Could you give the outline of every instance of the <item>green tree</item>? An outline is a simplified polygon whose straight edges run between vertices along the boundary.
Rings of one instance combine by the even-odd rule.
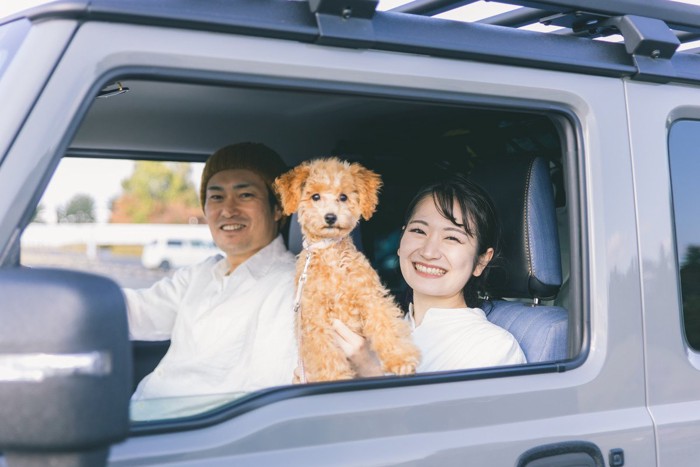
[[[37,223],[44,223],[43,214],[45,210],[45,206],[44,205],[40,203],[35,209],[30,222]]]
[[[690,266],[694,265],[696,266],[700,266],[700,246],[696,245],[689,245],[686,250],[685,255],[684,262],[684,266]]]
[[[132,176],[122,181],[123,193],[112,202],[112,212],[110,221],[116,223],[190,223],[193,217],[201,219],[202,214],[199,205],[199,199],[194,186],[190,180],[190,166],[185,163],[169,163],[150,161],[136,161]]]
[[[689,245],[685,253],[684,262],[680,270],[683,311],[686,335],[690,344],[696,349],[700,349],[700,246],[696,245]]]
[[[59,223],[90,223],[95,222],[95,201],[90,195],[84,194],[77,194],[71,198],[65,206],[57,208],[57,219]]]

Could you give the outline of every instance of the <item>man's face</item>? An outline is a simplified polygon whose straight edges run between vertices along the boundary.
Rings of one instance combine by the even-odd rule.
[[[279,208],[271,209],[268,190],[264,181],[258,174],[249,170],[235,169],[218,172],[209,179],[206,190],[204,213],[215,243],[227,256],[228,261],[233,269],[270,243],[277,236],[277,222],[283,216]]]

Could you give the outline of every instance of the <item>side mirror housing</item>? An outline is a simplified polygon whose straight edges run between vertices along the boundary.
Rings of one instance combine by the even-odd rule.
[[[9,268],[0,271],[0,421],[0,451],[5,454],[7,465],[105,465],[110,445],[126,438],[129,427],[129,401],[131,393],[131,355],[124,297],[119,287],[107,278],[73,271],[50,269]]]

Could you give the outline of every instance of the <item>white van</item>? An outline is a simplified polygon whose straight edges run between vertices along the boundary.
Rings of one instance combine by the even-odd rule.
[[[164,271],[198,263],[213,255],[223,254],[211,240],[176,238],[166,237],[156,239],[144,246],[141,258],[142,265],[149,269],[160,269]]]

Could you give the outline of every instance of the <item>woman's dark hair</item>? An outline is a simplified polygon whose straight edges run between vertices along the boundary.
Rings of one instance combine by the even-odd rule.
[[[494,206],[488,194],[480,187],[473,182],[459,175],[453,175],[449,177],[422,187],[416,194],[409,204],[404,219],[404,225],[408,224],[420,202],[427,197],[432,196],[439,213],[458,227],[463,228],[468,235],[476,240],[476,248],[475,267],[480,257],[491,247],[494,251],[493,258],[485,268],[480,276],[473,276],[468,280],[463,289],[463,296],[468,307],[482,307],[484,293],[484,285],[495,259],[500,255],[500,234],[498,221]],[[454,211],[454,200],[457,200],[464,225],[457,222]],[[409,287],[409,296],[412,301],[412,291]]]

